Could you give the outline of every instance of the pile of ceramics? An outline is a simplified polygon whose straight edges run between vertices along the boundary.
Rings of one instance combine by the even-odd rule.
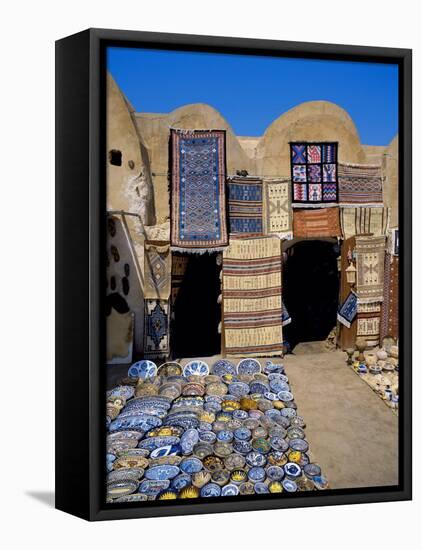
[[[237,366],[228,360],[220,359],[210,367],[203,361],[191,361],[183,367],[177,363],[165,363],[158,368],[152,361],[139,361],[129,368],[127,383],[107,392],[107,498],[109,502],[134,502],[138,501],[214,497],[319,490],[327,488],[328,484],[319,466],[311,461],[304,430],[306,422],[297,414],[296,405],[283,366],[267,362],[264,367],[255,359],[242,359]]]
[[[354,361],[353,366],[354,369],[361,377],[393,411],[398,411],[399,397],[399,367],[398,360],[399,354],[398,345],[393,345],[389,346],[385,346],[374,352],[365,353],[365,362]]]

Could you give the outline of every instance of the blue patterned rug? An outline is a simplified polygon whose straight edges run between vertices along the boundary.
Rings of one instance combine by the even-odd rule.
[[[230,234],[243,234],[243,236],[261,236],[263,233],[263,203],[262,180],[257,178],[247,177],[232,177],[228,183],[229,226],[230,228]]]
[[[357,297],[355,293],[351,291],[344,302],[341,306],[338,312],[337,317],[338,321],[348,328],[350,328],[351,325],[356,316],[357,312]]]
[[[225,194],[226,164],[225,141],[225,130],[203,131],[172,130],[170,135],[171,145],[170,169],[171,173],[171,243],[173,249],[185,252],[203,252],[217,250],[228,245]]]
[[[145,299],[145,306],[144,335],[144,353],[145,357],[164,357],[169,354],[169,302],[165,300],[151,299]]]

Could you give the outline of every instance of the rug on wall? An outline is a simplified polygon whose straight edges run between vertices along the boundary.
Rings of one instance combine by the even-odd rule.
[[[331,142],[312,143],[302,142],[290,143],[291,162],[292,200],[292,206],[297,207],[305,207],[309,208],[318,207],[322,205],[329,206],[334,206],[338,203],[337,164],[337,143]]]
[[[381,310],[381,316],[380,337],[391,336],[396,339],[399,337],[399,258],[386,252],[385,259],[384,282],[384,298]]]
[[[252,177],[243,177],[237,176],[229,179],[227,184],[228,190],[229,230],[230,234],[240,234],[244,236],[258,236],[263,234],[263,187],[261,179]]]
[[[291,212],[290,179],[281,179],[279,180],[264,180],[264,209],[265,231],[268,235],[272,233],[277,235],[281,238],[288,239],[292,238],[292,217]]]
[[[169,243],[154,243],[145,241],[144,268],[144,274],[145,278],[144,291],[144,297],[148,299],[157,299],[166,300],[169,298],[171,289],[171,252]]]
[[[380,335],[380,317],[367,314],[358,314],[357,323],[357,337],[364,337],[369,347],[370,346],[374,346],[379,343]]]
[[[170,134],[171,146],[170,164],[171,178],[171,244],[173,249],[188,252],[202,252],[218,250],[228,245],[225,193],[226,166],[225,153],[225,130],[202,131],[178,130],[172,129]]]
[[[339,219],[339,208],[320,208],[318,209],[295,209],[293,215],[293,236],[296,237],[306,238],[319,237],[335,237],[341,235],[341,231]]]
[[[384,207],[358,207],[356,208],[340,208],[340,221],[343,239],[347,239],[355,235],[370,234],[374,236],[385,236],[388,228],[390,216],[390,208]]]
[[[383,203],[383,186],[382,167],[377,165],[372,165],[350,164],[340,163],[338,166],[338,183],[339,203],[342,205],[353,205],[362,204],[371,205]]]
[[[358,303],[382,302],[384,290],[384,267],[385,245],[385,237],[361,236],[357,236],[355,249],[357,274],[356,292],[358,297]]]
[[[169,302],[164,300],[146,299],[145,304],[144,340],[144,353],[145,357],[166,357],[169,353]]]
[[[176,253],[172,253],[172,262],[171,269],[172,273],[171,278],[171,302],[173,306],[175,304],[182,284],[184,279],[188,264],[189,259],[188,255],[184,255]]]
[[[339,309],[337,316],[338,321],[348,328],[350,328],[352,323],[356,317],[357,311],[357,296],[355,292],[351,291]]]
[[[233,239],[223,254],[223,316],[224,346],[226,355],[245,356],[251,355],[260,356],[282,355],[282,311],[281,270],[282,266],[281,243],[279,237],[265,237],[252,239]]]

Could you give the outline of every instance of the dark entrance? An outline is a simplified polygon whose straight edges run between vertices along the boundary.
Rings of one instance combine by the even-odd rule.
[[[171,328],[171,342],[172,356],[176,358],[209,356],[219,354],[221,349],[221,337],[218,331],[218,326],[221,319],[221,306],[217,303],[220,290],[220,283],[219,276],[220,268],[216,261],[216,254],[189,254],[187,258],[186,270],[180,284],[173,308]]]
[[[283,297],[285,305],[292,319],[292,323],[284,327],[284,338],[289,344],[292,350],[300,342],[318,341],[325,340],[330,332],[336,324],[339,287],[339,277],[337,265],[338,243],[316,240],[309,240],[296,243],[288,249],[283,274]]]

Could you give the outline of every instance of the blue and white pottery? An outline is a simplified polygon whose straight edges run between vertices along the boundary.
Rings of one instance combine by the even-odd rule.
[[[198,443],[199,439],[199,434],[197,430],[195,429],[189,429],[185,431],[180,440],[180,444],[184,453],[188,454],[188,453],[192,452],[194,446]]]
[[[175,477],[179,474],[179,467],[172,465],[159,465],[148,468],[145,472],[144,477],[150,480],[159,480],[157,481],[165,480],[169,480]]]
[[[191,485],[192,483],[192,479],[190,475],[185,473],[182,473],[177,476],[171,481],[171,487],[178,491],[179,491],[185,487]]]
[[[288,407],[285,408],[281,410],[281,415],[287,418],[291,418],[295,416],[297,414],[295,409]]]
[[[214,374],[221,377],[227,374],[234,375],[236,374],[236,366],[232,363],[229,361],[224,359],[220,359],[213,364],[211,370],[212,374]]]
[[[245,427],[240,427],[234,431],[234,436],[236,440],[245,441],[251,439],[252,434],[251,430]]]
[[[234,419],[244,420],[244,419],[248,418],[248,412],[241,409],[239,409],[233,411],[232,415]]]
[[[216,441],[217,437],[217,436],[214,431],[210,431],[206,430],[208,431],[200,431],[199,433],[199,437],[200,441],[207,443],[213,443]]]
[[[173,456],[182,454],[182,450],[181,446],[177,444],[173,445],[168,445],[162,446],[154,449],[150,454],[151,459],[152,458],[159,458],[167,456]]]
[[[280,437],[276,436],[270,438],[270,443],[272,448],[277,451],[281,451],[283,452],[287,451],[289,447],[289,443],[284,439]]]
[[[313,478],[321,475],[321,470],[320,466],[314,463],[310,463],[306,465],[305,465],[303,469],[305,474],[308,478],[313,479]]]
[[[295,463],[289,462],[284,465],[284,469],[286,476],[287,476],[294,479],[300,476],[302,471],[299,465]]]
[[[221,492],[221,490],[220,486],[214,483],[209,483],[202,487],[200,492],[200,496],[205,498],[212,497],[216,497],[220,496]]]
[[[264,397],[269,400],[272,401],[274,401],[278,399],[278,395],[277,394],[273,392],[268,392],[268,391],[264,393]]]
[[[234,382],[229,385],[229,389],[230,393],[237,397],[241,397],[246,396],[249,392],[250,390],[249,385],[243,382]]]
[[[293,395],[291,392],[287,391],[281,391],[278,393],[278,397],[281,401],[286,402],[294,401],[293,400]]]
[[[162,420],[155,416],[149,415],[138,415],[134,416],[129,416],[121,419],[119,418],[115,419],[110,425],[110,432],[117,431],[128,430],[147,431],[162,424]]]
[[[265,465],[267,461],[267,458],[262,454],[257,451],[252,451],[246,455],[246,461],[248,465],[254,467],[258,466],[261,467]]]
[[[208,364],[203,361],[189,361],[183,369],[183,375],[186,377],[193,375],[200,376],[205,376],[209,375],[209,368]]]
[[[222,496],[236,496],[239,494],[239,490],[237,486],[233,484],[228,484],[222,488],[221,493]]]
[[[282,485],[285,491],[288,492],[296,492],[297,490],[297,485],[295,482],[295,481],[289,479],[285,479],[282,481]]]
[[[248,478],[253,482],[257,482],[262,481],[264,480],[266,476],[266,472],[264,468],[259,466],[253,466],[248,472]]]
[[[282,379],[277,378],[272,380],[269,383],[270,387],[273,392],[289,391],[290,387],[286,381],[285,383]]]
[[[107,398],[112,399],[122,399],[126,400],[131,398],[133,397],[135,393],[135,389],[133,386],[121,385],[122,386],[118,386],[107,392]]]
[[[157,365],[153,361],[147,360],[142,360],[135,363],[129,368],[128,373],[128,377],[138,377],[144,380],[155,377],[157,374]]]
[[[267,385],[263,382],[258,380],[252,380],[249,385],[251,395],[252,394],[260,394],[264,395],[269,389]]]
[[[217,433],[217,438],[219,441],[226,442],[231,442],[233,439],[233,432],[229,430],[222,430]]]
[[[193,458],[185,458],[180,464],[180,469],[184,472],[191,475],[192,474],[199,472],[203,467],[202,461],[197,458],[191,457]]]
[[[273,481],[280,481],[283,479],[284,475],[284,469],[279,466],[274,466],[269,466],[266,470],[267,475],[270,480]]]
[[[170,445],[176,445],[180,443],[180,438],[176,436],[156,436],[154,437],[150,437],[139,442],[138,447],[152,451],[159,448]]]
[[[234,441],[233,446],[234,451],[238,452],[238,453],[246,455],[252,451],[252,446],[250,442],[248,441],[241,441],[238,440]]]
[[[290,443],[290,448],[295,451],[306,452],[309,448],[309,446],[306,440],[300,439],[291,439],[289,445]]]
[[[138,489],[138,492],[150,496],[156,496],[160,492],[166,489],[170,486],[170,480],[152,480],[146,479],[141,482]]]
[[[238,363],[237,368],[237,373],[240,374],[253,375],[261,372],[261,365],[258,360],[254,359],[243,359]]]
[[[270,492],[267,484],[262,482],[258,482],[254,484],[254,490],[256,494],[267,494]]]

